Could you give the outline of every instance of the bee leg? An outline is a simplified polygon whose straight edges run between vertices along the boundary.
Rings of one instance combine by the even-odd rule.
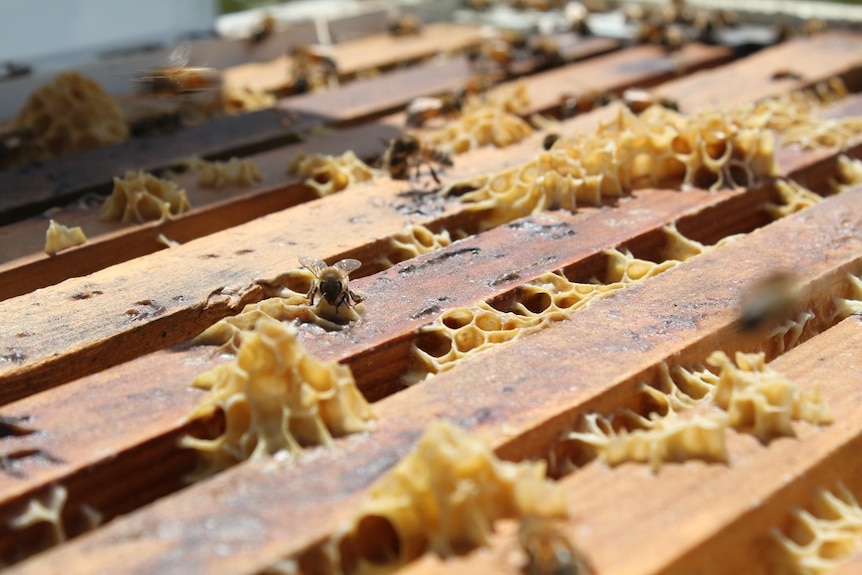
[[[441,182],[436,172],[430,162],[426,161],[424,162],[428,167],[431,175],[435,182],[440,186]]]
[[[314,299],[317,289],[317,281],[313,282],[309,290],[306,295],[306,299],[310,300],[310,305],[313,306],[314,304]]]
[[[364,299],[364,297],[360,296],[351,290],[348,290],[349,300],[350,301],[351,301],[355,304],[362,302]]]

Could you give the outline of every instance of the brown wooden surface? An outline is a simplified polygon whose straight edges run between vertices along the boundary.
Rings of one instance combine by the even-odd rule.
[[[572,517],[564,530],[586,553],[599,574],[620,575],[719,573],[775,574],[776,569],[769,561],[774,548],[768,530],[789,525],[790,508],[807,506],[819,488],[835,489],[840,482],[857,494],[862,488],[862,461],[857,455],[862,446],[862,430],[859,425],[862,409],[862,320],[856,315],[774,361],[771,366],[808,390],[816,381],[823,391],[823,399],[832,407],[836,423],[819,428],[805,423],[794,423],[795,438],[779,438],[765,447],[752,437],[731,430],[728,437],[729,465],[695,462],[665,465],[658,474],[651,474],[644,465],[626,464],[613,468],[598,464],[588,466],[562,479]],[[493,551],[480,551],[463,560],[440,561],[430,556],[403,574],[520,572],[508,559],[509,552],[518,547],[511,531],[494,542]]]
[[[381,125],[370,124],[303,143],[251,156],[264,173],[264,181],[248,191],[235,188],[218,191],[199,189],[194,177],[180,177],[177,182],[188,191],[191,203],[197,209],[160,224],[147,224],[112,234],[125,226],[99,221],[96,209],[64,209],[52,211],[50,217],[67,226],[81,225],[90,240],[88,244],[50,258],[42,254],[47,218],[42,216],[0,227],[0,239],[16,238],[0,244],[0,272],[5,280],[0,288],[0,300],[22,294],[76,275],[83,275],[105,267],[162,248],[154,239],[160,233],[182,242],[290,205],[310,199],[306,190],[294,190],[297,180],[284,173],[284,166],[290,157],[302,150],[323,153],[338,153],[347,149],[353,150],[361,157],[374,157],[382,152],[380,140],[392,138],[403,119],[400,115],[379,120]],[[661,53],[651,47],[638,47],[536,75],[527,84],[531,102],[528,113],[548,113],[558,108],[560,96],[573,84],[591,89],[617,90],[622,87],[656,82],[662,75],[659,66],[644,74],[640,69],[650,69],[646,62],[654,58],[662,59]],[[387,108],[387,93],[401,99],[400,72],[386,76],[394,81],[387,91],[374,88],[374,93],[355,98],[355,102],[365,103],[366,113],[357,108],[341,110],[348,117],[357,117]],[[714,65],[726,58],[727,50],[692,45],[680,56],[693,67]],[[451,62],[440,66],[454,86],[462,74],[455,74]],[[456,161],[469,167],[474,164],[468,155]],[[454,173],[474,175],[478,171],[469,169]],[[425,91],[421,78],[413,87]],[[321,102],[311,97],[307,101],[321,107]],[[530,139],[530,149],[537,149],[536,139]],[[264,196],[248,201],[257,192]],[[212,203],[219,204],[211,209],[202,207]]]
[[[254,572],[332,531],[354,509],[363,489],[397,460],[431,418],[444,416],[464,426],[486,430],[501,455],[512,460],[545,454],[553,438],[575,421],[578,413],[624,404],[640,382],[655,376],[655,363],[672,357],[674,363],[700,362],[712,349],[743,349],[758,342],[741,342],[733,338],[737,303],[745,288],[770,269],[794,266],[805,286],[822,295],[847,295],[845,272],[862,272],[859,236],[862,232],[862,189],[833,197],[802,213],[781,220],[577,312],[577,321],[560,322],[514,345],[503,346],[376,404],[378,423],[374,432],[339,441],[339,449],[288,463],[248,462],[113,522],[102,529],[22,564],[15,572],[29,572],[60,567],[90,571],[109,565],[123,565],[131,572]],[[851,417],[822,433],[851,428]],[[229,554],[216,557],[210,549],[221,545]],[[680,492],[665,480],[663,488],[676,497]],[[845,407],[833,406],[839,416]]]
[[[768,188],[707,193],[646,190],[602,208],[541,215],[487,232],[367,278],[362,269],[353,284],[368,296],[364,320],[344,332],[323,334],[302,326],[299,337],[314,354],[350,365],[379,418],[373,433],[339,440],[336,451],[315,450],[294,462],[244,462],[203,483],[180,490],[194,454],[176,447],[176,438],[193,429],[182,420],[201,393],[186,386],[194,374],[222,360],[210,351],[167,347],[263,295],[301,254],[371,260],[407,221],[423,221],[439,228],[472,230],[474,220],[463,207],[403,195],[407,185],[376,183],[314,202],[283,173],[284,152],[302,145],[260,154],[266,181],[240,194],[193,190],[203,201],[195,212],[174,222],[106,232],[95,244],[54,257],[9,262],[0,268],[0,279],[22,278],[43,264],[41,282],[52,282],[77,273],[74,262],[86,262],[95,273],[0,303],[5,327],[0,327],[0,394],[4,416],[27,415],[34,434],[1,438],[0,455],[11,454],[10,475],[0,475],[0,558],[32,553],[44,531],[8,532],[4,521],[59,483],[70,491],[64,523],[72,536],[82,531],[84,503],[116,521],[19,566],[21,572],[82,571],[178,572],[255,572],[331,533],[353,511],[366,486],[398,460],[433,417],[442,416],[489,434],[499,455],[511,459],[543,457],[561,430],[571,427],[583,412],[639,405],[637,386],[655,377],[657,362],[692,365],[716,348],[751,350],[763,342],[754,337],[739,338],[734,326],[738,301],[748,286],[774,269],[793,266],[819,308],[829,308],[830,297],[849,295],[845,272],[862,273],[862,189],[832,197],[807,211],[769,225],[760,207],[773,196]],[[643,466],[625,465],[613,471],[595,463],[562,479],[574,517],[565,527],[604,573],[741,572],[763,567],[766,529],[786,526],[790,506],[806,506],[814,490],[838,477],[856,493],[862,490],[852,455],[862,443],[858,413],[860,321],[852,317],[774,362],[797,380],[818,379],[836,413],[836,424],[818,431],[799,423],[799,436],[764,446],[731,432],[731,465],[672,464],[653,477]],[[676,219],[683,234],[710,243],[730,233],[754,231],[741,239],[598,302],[538,334],[498,348],[396,395],[417,329],[450,307],[502,296],[545,271],[562,267],[579,280],[600,273],[599,249],[622,244],[641,257],[655,257],[662,246],[660,224]],[[859,38],[835,33],[793,42],[701,75],[701,85],[682,78],[661,85],[688,110],[702,109],[717,87],[735,83],[736,93],[724,93],[722,103],[744,102],[785,91],[792,84],[768,79],[777,61],[798,62],[807,83],[839,73],[855,85]],[[666,79],[670,62],[652,47],[637,47],[530,77],[527,85],[538,111],[550,110],[571,87],[644,85]],[[428,559],[404,572],[519,572],[511,563],[512,525],[504,523],[492,549],[444,564]],[[382,76],[376,88],[347,86],[336,96],[353,108],[343,117],[369,118],[387,111],[389,92],[405,93],[398,79],[420,77],[414,68]],[[835,149],[815,153],[779,149],[780,168],[821,192],[834,170]],[[508,150],[480,150],[461,157],[446,178],[461,178],[525,159],[539,149],[541,133]],[[306,144],[372,150],[371,132],[393,133],[401,119],[395,116]],[[612,106],[561,124],[563,134],[586,130],[615,112]],[[689,45],[689,63],[717,64],[727,52]],[[157,232],[189,244],[152,254]],[[422,91],[469,71],[455,61]],[[860,97],[827,111],[838,116],[859,115]],[[308,98],[309,105],[328,115],[327,100]],[[683,534],[654,540],[672,523]],[[125,242],[135,243],[124,255],[109,255]],[[517,279],[495,281],[516,268]]]

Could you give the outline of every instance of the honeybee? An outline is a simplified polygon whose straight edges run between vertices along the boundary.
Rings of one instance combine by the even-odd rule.
[[[11,166],[29,162],[39,158],[42,154],[44,149],[42,140],[38,137],[33,129],[24,127],[26,128],[0,128],[0,169]]]
[[[248,38],[249,45],[258,45],[262,43],[272,35],[275,30],[277,22],[275,18],[270,14],[266,13],[262,18],[255,28],[251,32]]]
[[[558,530],[551,520],[537,517],[526,517],[521,522],[518,534],[518,540],[527,557],[527,561],[521,570],[527,575],[591,575],[594,571],[581,552],[575,548],[565,535]]]
[[[138,77],[137,81],[141,83],[145,92],[155,95],[181,95],[213,90],[221,87],[222,81],[221,74],[213,68],[187,66],[191,53],[190,44],[184,43],[176,47],[169,56],[170,65],[151,69]]]
[[[289,52],[292,63],[292,72],[293,80],[290,92],[296,94],[305,93],[316,87],[326,87],[338,83],[338,73],[336,61],[316,47],[307,45],[299,45],[292,48]]]
[[[560,134],[556,133],[548,133],[543,140],[543,149],[547,151],[551,149],[554,145],[560,138]]]
[[[28,75],[32,73],[32,68],[30,65],[9,61],[3,63],[2,67],[4,72],[0,72],[0,80],[4,80]]]
[[[570,118],[578,114],[585,113],[602,106],[609,104],[613,99],[611,94],[605,91],[594,90],[578,95],[565,95],[561,96],[561,109],[560,114],[563,119]]]
[[[396,37],[411,36],[420,35],[422,27],[421,22],[417,16],[413,15],[401,15],[389,22],[388,27],[389,34]]]
[[[554,39],[546,36],[540,36],[535,42],[531,48],[531,54],[537,61],[537,66],[542,67],[549,67],[558,66],[564,63],[564,60],[557,43]]]
[[[738,328],[743,331],[754,331],[764,326],[781,320],[789,315],[800,297],[800,291],[797,279],[790,272],[776,272],[761,280],[748,291],[742,300],[740,317],[737,322]]]
[[[309,256],[300,256],[298,259],[300,264],[311,272],[315,278],[306,296],[310,301],[310,305],[314,305],[316,295],[319,293],[330,305],[334,305],[337,313],[339,307],[343,304],[350,306],[361,302],[364,299],[348,288],[348,274],[361,266],[361,261],[354,259],[342,259],[330,267],[322,260]]]
[[[622,98],[624,103],[634,114],[638,115],[651,106],[656,105],[675,111],[679,111],[679,105],[677,101],[669,98],[657,96],[645,90],[639,89],[628,89],[624,91]]]
[[[588,24],[589,13],[585,7],[579,3],[568,3],[565,8],[564,16],[570,30],[575,33],[585,36],[591,35],[591,31]]]
[[[411,101],[406,110],[406,125],[412,127],[420,127],[430,120],[436,118],[450,118],[458,116],[461,112],[463,107],[463,96],[459,92],[454,92],[440,97],[418,97]]]
[[[416,136],[406,135],[392,140],[383,156],[383,163],[393,179],[410,179],[410,168],[415,168],[415,178],[418,178],[421,166],[426,164],[434,180],[437,184],[441,183],[431,163],[435,163],[446,166],[453,166],[451,156],[443,151],[433,147],[425,146]]]

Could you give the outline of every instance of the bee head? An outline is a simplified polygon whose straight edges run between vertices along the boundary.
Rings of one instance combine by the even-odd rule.
[[[342,280],[337,278],[329,278],[320,279],[319,286],[320,291],[324,297],[330,304],[335,305],[337,301],[344,291],[344,286]]]

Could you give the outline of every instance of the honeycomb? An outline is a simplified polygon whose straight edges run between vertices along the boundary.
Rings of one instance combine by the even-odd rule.
[[[58,545],[66,540],[66,534],[62,519],[62,515],[67,499],[67,489],[61,485],[54,485],[51,489],[48,502],[44,502],[36,498],[30,499],[26,509],[23,513],[8,521],[9,527],[16,530],[22,530],[36,524],[45,523],[49,524],[52,537],[51,545]]]
[[[765,353],[752,354],[736,353],[734,361],[721,351],[715,351],[707,359],[707,363],[719,369],[719,377],[712,400],[719,407],[728,412],[728,425],[750,433],[765,443],[776,437],[795,435],[792,425],[792,420],[802,420],[817,425],[830,424],[833,420],[831,409],[822,401],[819,385],[815,384],[810,391],[801,391],[795,383],[765,364]]]
[[[844,485],[839,485],[835,492],[820,488],[816,494],[813,504],[814,509],[810,511],[796,508],[792,512],[792,526],[789,533],[785,534],[775,528],[771,529],[770,534],[777,547],[777,552],[774,557],[773,572],[800,575],[824,574],[830,572],[848,558],[856,554],[862,542],[862,509],[850,491]]]
[[[850,315],[862,313],[862,278],[848,273],[848,279],[851,285],[851,297],[846,299],[844,298],[835,298],[836,316],[840,318],[844,318]]]
[[[552,208],[575,210],[578,204],[598,205],[604,197],[619,197],[640,186],[655,186],[681,180],[682,187],[701,186],[711,189],[752,184],[775,173],[773,132],[761,126],[747,127],[744,114],[720,113],[704,113],[688,117],[659,106],[652,106],[638,117],[622,107],[615,120],[598,128],[595,133],[560,139],[553,147],[523,164],[453,184],[443,191],[472,189],[460,197],[484,213],[482,225],[487,229],[536,212]]]
[[[258,458],[282,452],[295,456],[302,452],[302,446],[316,445],[333,446],[333,438],[367,430],[373,417],[370,407],[356,386],[349,367],[333,362],[323,362],[308,354],[297,340],[295,328],[267,317],[258,317],[252,331],[244,336],[235,359],[201,374],[192,382],[192,386],[209,391],[189,416],[189,420],[209,417],[220,410],[225,417],[225,431],[216,439],[205,439],[188,436],[183,437],[179,445],[201,451],[203,464],[200,474],[205,476],[241,461]]]
[[[794,181],[790,180],[779,180],[774,184],[781,198],[781,204],[767,203],[765,206],[766,211],[772,216],[777,219],[805,209],[814,205],[822,201],[822,197]]]
[[[96,82],[75,72],[68,72],[58,76],[50,83],[33,92],[18,115],[11,122],[11,130],[33,130],[41,142],[40,151],[41,157],[32,159],[46,159],[78,152],[99,146],[125,141],[129,136],[128,123],[117,101],[103,90]]]
[[[321,197],[344,190],[348,186],[371,179],[378,173],[359,159],[351,149],[339,156],[300,153],[289,162],[287,173],[305,178],[304,184],[314,189]]]
[[[45,253],[51,256],[55,255],[60,251],[86,243],[87,239],[80,225],[72,228],[57,223],[51,219],[46,234]]]
[[[330,551],[340,568],[332,571],[352,573],[389,572],[429,552],[445,557],[467,552],[478,546],[488,544],[495,520],[507,518],[542,517],[567,517],[564,494],[561,487],[546,479],[544,462],[527,462],[515,463],[499,460],[485,442],[463,429],[443,420],[435,420],[430,423],[414,448],[393,468],[371,486],[361,502],[356,518],[335,533]]]
[[[421,224],[407,224],[402,231],[388,239],[388,248],[369,263],[372,269],[382,270],[391,268],[398,263],[417,256],[435,251],[451,244],[451,238],[448,231],[444,230],[436,234]]]
[[[100,219],[104,221],[121,221],[125,223],[140,223],[151,220],[161,220],[170,219],[172,215],[181,214],[191,207],[185,190],[178,187],[175,183],[161,179],[142,171],[127,171],[123,178],[114,178],[113,192],[105,201],[100,210]]]
[[[664,416],[654,416],[647,420],[643,427],[630,430],[625,428],[615,429],[612,419],[597,413],[585,414],[582,432],[571,432],[565,439],[583,442],[596,450],[600,459],[610,466],[615,466],[625,462],[647,462],[654,473],[658,472],[663,462],[681,462],[696,459],[712,462],[728,462],[726,441],[727,415],[713,411],[705,414],[698,414],[671,412]]]
[[[233,156],[228,162],[219,162],[199,161],[196,166],[199,173],[198,178],[198,185],[205,188],[220,188],[231,185],[247,187],[263,180],[262,176],[256,164],[250,159],[241,160]]]
[[[708,403],[718,378],[708,370],[690,371],[678,366],[673,377],[666,363],[659,364],[659,377],[654,385],[641,384],[639,391],[647,396],[648,404],[654,408],[645,416],[629,409],[606,415],[595,413],[585,414],[578,430],[564,434],[562,441],[588,447],[593,454],[611,467],[626,462],[648,463],[655,474],[664,462],[682,462],[690,460],[701,460],[709,462],[726,462],[729,457],[726,446],[727,414],[711,407]],[[557,456],[556,450],[551,450],[551,462],[555,474],[563,474],[573,469],[571,462]]]
[[[485,106],[464,112],[458,119],[451,121],[428,136],[427,140],[430,145],[449,148],[454,154],[459,154],[488,145],[499,147],[509,146],[522,140],[531,134],[533,130],[529,124],[518,116],[493,106]]]
[[[571,313],[597,298],[622,288],[631,283],[652,277],[667,270],[688,258],[704,252],[708,247],[682,236],[673,225],[663,228],[667,239],[664,256],[668,258],[659,263],[636,258],[627,250],[611,249],[603,251],[607,262],[606,275],[602,283],[575,283],[559,272],[549,272],[518,288],[515,300],[504,310],[492,302],[480,302],[471,306],[449,309],[432,323],[422,327],[412,350],[414,360],[412,369],[402,378],[406,385],[416,384],[428,375],[448,370],[456,364],[502,343],[515,340],[543,329],[552,322],[568,319]]]

